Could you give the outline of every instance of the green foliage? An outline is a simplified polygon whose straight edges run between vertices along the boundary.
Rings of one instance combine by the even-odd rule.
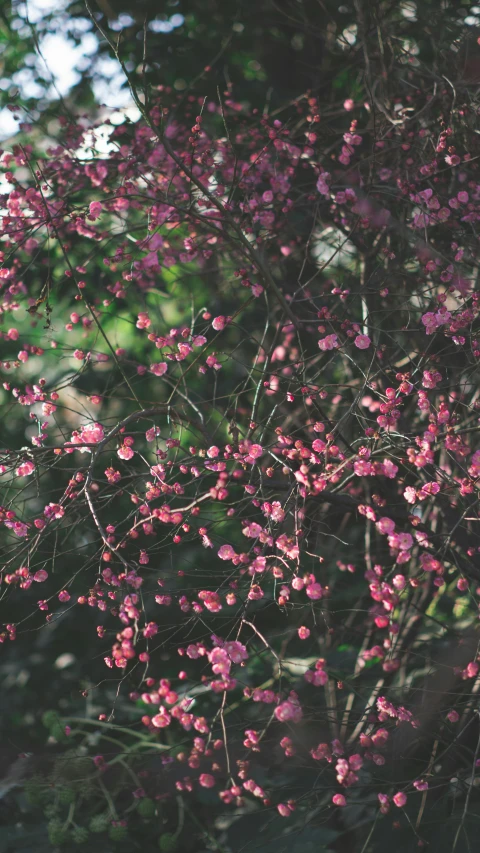
[[[50,841],[54,846],[61,845],[66,842],[68,835],[68,831],[65,827],[63,822],[57,818],[53,818],[48,824],[48,834]]]
[[[42,723],[49,731],[53,728],[58,725],[59,722],[58,713],[52,710],[48,710],[43,713],[42,718]]]
[[[63,786],[57,790],[57,794],[58,802],[62,805],[68,805],[74,802],[76,795],[75,791],[69,787]]]
[[[94,815],[90,820],[89,825],[89,829],[91,833],[97,834],[105,832],[108,828],[110,826],[111,820],[110,816],[107,814],[100,814],[98,815]]]
[[[42,777],[38,776],[33,776],[25,781],[24,789],[27,800],[32,806],[42,806],[46,804],[51,797],[51,790]]]
[[[137,809],[138,814],[145,818],[149,818],[154,816],[156,811],[156,807],[155,803],[151,798],[146,797],[141,799],[140,800]]]
[[[96,771],[91,758],[80,756],[73,750],[69,750],[59,757],[55,761],[52,773],[52,779],[56,785],[68,786],[69,790],[73,792],[82,791],[85,795],[85,786],[88,786],[89,780]]]
[[[89,831],[86,827],[80,826],[76,826],[72,831],[72,839],[75,844],[83,844],[87,842],[89,838]]]
[[[163,833],[159,838],[158,842],[158,846],[162,853],[174,853],[178,848],[178,844],[176,835],[172,833]]]
[[[110,826],[108,831],[108,835],[111,840],[115,842],[120,842],[125,840],[128,836],[128,832],[126,827],[120,825]]]

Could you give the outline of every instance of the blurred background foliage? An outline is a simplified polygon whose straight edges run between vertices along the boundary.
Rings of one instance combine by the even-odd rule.
[[[4,104],[8,101],[48,114],[58,109],[58,93],[75,109],[97,110],[102,100],[129,100],[126,84],[109,46],[92,23],[93,18],[119,50],[122,58],[139,88],[162,85],[211,97],[231,84],[239,101],[246,101],[253,108],[273,110],[311,89],[320,97],[323,108],[343,97],[360,95],[364,56],[358,33],[359,25],[370,35],[388,19],[392,40],[378,47],[373,58],[380,72],[388,69],[396,47],[430,67],[432,72],[447,72],[446,60],[479,24],[477,7],[459,0],[406,0],[394,3],[383,0],[364,4],[360,22],[356,0],[338,4],[329,0],[201,0],[139,0],[135,3],[119,0],[25,0],[2,4],[0,12],[0,84]],[[59,35],[67,41],[70,55],[62,68],[58,53],[54,62],[52,47],[59,46]],[[47,68],[39,53],[50,57]]]

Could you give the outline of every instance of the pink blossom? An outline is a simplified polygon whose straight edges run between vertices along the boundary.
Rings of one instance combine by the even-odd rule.
[[[144,312],[140,312],[136,323],[136,327],[140,329],[147,329],[150,327],[151,323],[148,313]]]
[[[328,198],[330,193],[330,189],[328,183],[331,177],[328,172],[323,172],[319,177],[317,181],[316,187],[319,193],[323,195]]]
[[[231,560],[235,557],[236,553],[232,546],[228,544],[224,544],[226,545],[221,546],[218,552],[218,556],[223,560]]]
[[[385,459],[383,463],[383,469],[385,476],[391,479],[395,478],[398,472],[398,466],[393,463],[390,459]]]
[[[217,592],[211,591],[201,590],[198,594],[198,598],[202,601],[207,609],[211,612],[219,612],[222,608],[221,600]]]
[[[151,721],[152,725],[157,728],[165,728],[170,724],[171,720],[171,716],[169,712],[162,706],[160,706],[158,714],[153,717]]]
[[[381,813],[386,814],[387,814],[390,808],[390,804],[388,796],[384,794],[380,793],[377,795],[380,805],[380,809]]]
[[[386,517],[382,517],[376,522],[376,526],[380,533],[387,535],[393,533],[395,528],[395,524],[392,519]]]
[[[425,327],[426,334],[431,335],[442,325],[449,322],[451,319],[451,313],[446,310],[440,310],[436,313],[428,312],[422,316],[421,320]]]
[[[436,387],[438,383],[442,380],[442,375],[438,371],[434,370],[425,370],[423,373],[422,382],[422,386],[425,388],[432,389]]]
[[[155,440],[155,438],[159,436],[161,431],[159,427],[153,427],[146,431],[145,435],[147,442],[151,442]]]
[[[371,340],[368,335],[358,334],[354,341],[355,346],[360,349],[366,349],[371,345]]]
[[[250,589],[247,596],[249,600],[259,600],[264,597],[264,593],[262,589],[258,584],[254,584]]]
[[[227,319],[225,316],[221,315],[219,316],[214,318],[212,322],[212,327],[213,327],[215,331],[220,331],[224,329],[226,324],[227,324]]]
[[[314,760],[321,760],[326,759],[330,763],[332,760],[332,755],[330,747],[327,743],[320,743],[316,748],[311,750],[310,753]]]
[[[321,585],[317,582],[308,585],[306,589],[306,593],[309,598],[313,600],[317,600],[323,598],[323,589]]]
[[[52,518],[59,519],[63,517],[65,513],[65,509],[61,505],[53,503],[49,503],[44,509],[44,514],[46,518]]]
[[[249,658],[246,647],[238,641],[228,641],[222,646],[229,656],[232,662],[237,664]]]
[[[244,527],[242,531],[244,536],[251,538],[258,538],[263,531],[263,529],[257,522],[252,522],[245,527]]]
[[[48,572],[44,570],[40,570],[35,573],[33,577],[34,581],[41,583],[42,582],[46,581],[48,578]]]
[[[336,334],[331,334],[320,340],[319,339],[318,344],[319,348],[323,351],[331,350],[339,347],[337,336]]]
[[[89,212],[90,218],[94,220],[99,217],[102,210],[102,205],[99,201],[95,201],[90,203],[89,208]]]
[[[127,461],[131,459],[134,455],[133,449],[129,446],[123,444],[117,451],[117,455],[122,459]]]
[[[334,794],[332,798],[332,802],[337,806],[342,807],[346,806],[347,802],[345,796],[342,794]]]
[[[407,797],[405,793],[401,792],[397,792],[393,797],[393,801],[396,806],[400,808],[404,807],[405,806],[407,801]]]
[[[413,543],[413,537],[408,533],[394,533],[389,536],[388,540],[391,548],[402,550],[408,550],[412,547]]]
[[[405,587],[407,582],[405,576],[400,574],[396,574],[398,575],[395,575],[392,581],[393,586],[399,591],[403,590]]]
[[[6,521],[5,526],[10,529],[19,537],[23,538],[27,536],[28,532],[28,526],[22,522],[16,521]]]
[[[19,466],[16,470],[16,475],[20,477],[27,476],[32,473],[35,469],[35,464],[31,461],[26,461]]]
[[[201,335],[197,335],[192,339],[192,343],[193,347],[200,347],[206,344],[207,343],[207,339],[205,336]]]
[[[206,788],[210,788],[214,787],[215,783],[215,779],[212,775],[207,773],[202,773],[199,778],[199,783],[202,787]]]
[[[164,375],[168,371],[168,366],[166,362],[160,362],[150,366],[150,370],[155,376],[160,377]]]
[[[275,708],[274,713],[275,717],[281,722],[291,721],[294,722],[299,722],[303,715],[298,699],[294,698],[291,698],[281,703]]]
[[[104,437],[104,430],[102,425],[97,423],[85,426],[82,430],[81,435],[82,440],[86,443],[96,443],[101,441]]]
[[[368,476],[374,473],[374,470],[371,462],[367,460],[361,459],[354,462],[354,473],[358,476]]]
[[[212,665],[212,669],[215,675],[225,675],[229,673],[231,668],[231,661],[227,652],[222,648],[216,647],[208,654],[209,661]]]
[[[315,687],[324,686],[328,681],[328,674],[324,670],[320,669],[313,670],[315,671],[308,670],[305,672],[304,677],[305,681]]]

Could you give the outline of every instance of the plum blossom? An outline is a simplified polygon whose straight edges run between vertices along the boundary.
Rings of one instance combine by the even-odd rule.
[[[385,535],[392,534],[395,528],[395,524],[392,519],[386,517],[382,517],[376,522],[376,526],[380,533]]]
[[[448,323],[451,319],[451,313],[445,309],[441,309],[435,313],[431,312],[428,312],[422,316],[421,320],[425,328],[426,335],[431,335],[442,325]]]
[[[354,342],[355,346],[359,349],[366,349],[371,345],[371,340],[368,335],[360,334],[356,336]]]
[[[328,198],[330,194],[330,189],[328,183],[331,177],[330,173],[324,171],[319,177],[317,181],[316,187],[319,193]]]
[[[408,533],[394,533],[388,536],[389,547],[401,550],[409,550],[413,545],[413,537]]]
[[[219,612],[222,608],[220,597],[217,592],[203,590],[198,593],[198,598],[203,602],[205,607],[211,612]]]
[[[306,593],[308,597],[312,600],[317,600],[323,598],[324,591],[322,587],[318,582],[314,582],[309,584],[306,588]]]
[[[236,555],[236,553],[232,546],[228,544],[224,544],[226,545],[221,546],[218,552],[218,556],[223,560],[232,560]]]
[[[16,470],[16,475],[20,477],[27,476],[31,474],[35,469],[35,465],[32,461],[28,460],[20,465]]]
[[[318,342],[319,347],[322,351],[326,351],[338,348],[339,344],[338,343],[338,339],[336,334],[331,334],[320,340]]]
[[[126,444],[122,444],[120,448],[117,450],[117,454],[121,460],[122,459],[126,461],[130,460],[134,456],[134,452],[132,448]]]
[[[227,652],[224,648],[216,647],[208,654],[208,659],[212,666],[212,669],[215,675],[228,675],[231,668],[231,661]]]
[[[215,331],[220,331],[224,329],[228,321],[226,317],[221,315],[222,316],[215,317],[212,322],[212,326]]]
[[[207,339],[205,336],[201,335],[196,335],[192,340],[192,346],[195,347],[200,347],[206,344],[207,343]]]
[[[247,648],[241,643],[237,641],[228,641],[222,646],[229,656],[232,662],[238,664],[242,662],[248,658]]]
[[[28,535],[28,528],[27,524],[17,521],[9,521],[4,522],[5,526],[13,531],[16,536],[23,538]]]
[[[291,721],[294,722],[298,722],[302,719],[303,713],[297,697],[291,693],[289,699],[281,703],[275,708],[274,713],[275,717],[281,722]]]
[[[404,496],[407,502],[411,504],[415,503],[417,499],[416,489],[410,486],[407,486],[404,491]]]
[[[44,570],[39,570],[33,575],[33,580],[39,583],[46,581],[48,578],[48,572]]]
[[[394,479],[398,472],[398,466],[393,463],[390,459],[385,459],[383,463],[383,471],[384,475],[390,479]]]
[[[102,204],[98,201],[92,201],[89,206],[89,218],[92,220],[96,220],[100,216],[102,209]]]
[[[147,441],[150,442],[154,441],[156,437],[160,435],[161,431],[159,427],[156,426],[151,428],[146,431],[145,436]]]
[[[168,727],[171,721],[171,716],[169,712],[161,705],[157,714],[151,720],[152,725],[157,728],[164,728]]]
[[[46,518],[52,518],[59,519],[63,517],[65,513],[64,509],[61,505],[53,503],[49,503],[44,509],[44,514]]]

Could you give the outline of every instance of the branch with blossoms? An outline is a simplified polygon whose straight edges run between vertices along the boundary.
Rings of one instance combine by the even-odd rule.
[[[480,185],[461,110],[448,88],[426,92],[422,67],[395,79],[415,113],[390,121],[376,98],[358,104],[348,98],[339,114],[343,132],[328,161],[320,102],[312,95],[289,106],[283,119],[252,115],[231,96],[225,103],[194,96],[181,107],[163,86],[144,105],[130,78],[141,119],[111,126],[109,152],[80,156],[95,127],[62,118],[62,141],[44,152],[33,134],[1,155],[1,165],[10,188],[2,202],[2,379],[9,420],[2,436],[1,473],[6,492],[1,512],[3,542],[2,599],[8,608],[0,636],[4,648],[78,620],[94,630],[96,651],[88,693],[103,709],[77,726],[79,714],[50,714],[45,724],[53,741],[93,750],[88,727],[98,723],[102,745],[113,736],[115,754],[91,756],[91,784],[108,806],[111,826],[125,832],[135,819],[138,801],[194,804],[211,788],[219,808],[269,809],[302,825],[314,807],[338,829],[337,809],[359,808],[367,821],[400,820],[420,833],[425,802],[438,803],[454,771],[465,779],[464,759],[457,756],[447,772],[431,755],[459,741],[475,768],[477,753],[456,723],[471,724],[480,671],[477,647],[480,453],[477,444],[480,403],[475,376],[480,355],[477,222],[480,217]],[[145,766],[147,752],[161,753],[161,773]],[[107,774],[126,761],[120,782]],[[425,702],[433,670],[435,701]],[[125,790],[136,802],[122,806]]]

